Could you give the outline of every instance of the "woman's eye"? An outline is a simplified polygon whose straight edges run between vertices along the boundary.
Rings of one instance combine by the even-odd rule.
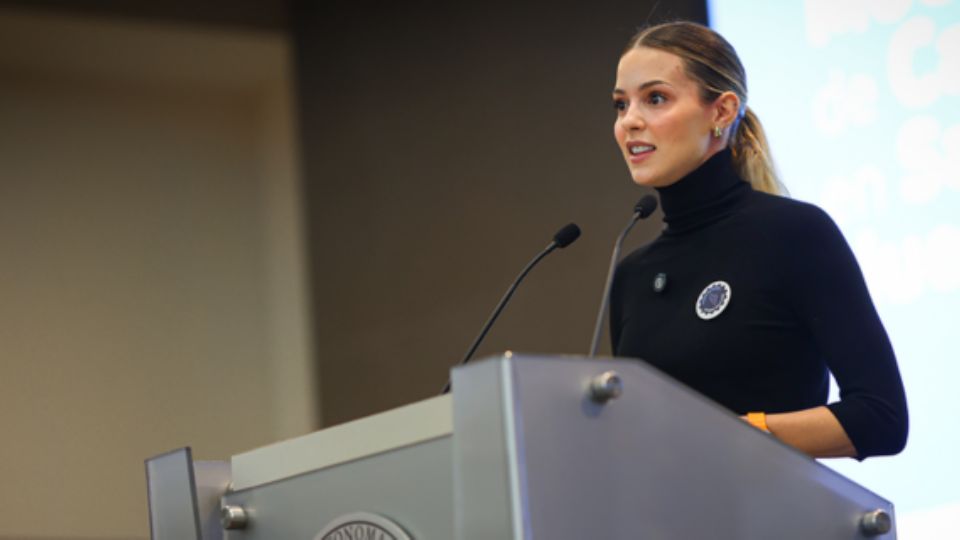
[[[666,96],[659,92],[652,92],[648,97],[648,103],[655,105],[659,105],[666,102]]]
[[[626,102],[623,100],[615,99],[613,102],[613,106],[615,110],[619,111],[623,111],[626,110]]]

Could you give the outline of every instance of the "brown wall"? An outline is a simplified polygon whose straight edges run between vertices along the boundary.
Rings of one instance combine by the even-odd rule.
[[[645,22],[674,18],[705,19],[704,3],[697,1],[663,3],[651,14],[652,2],[530,3],[412,6],[365,9],[301,4],[294,8],[294,35],[296,43],[316,330],[324,424],[333,424],[436,394],[511,280],[561,225],[574,220],[585,230],[580,242],[549,257],[528,277],[478,353],[478,357],[509,349],[527,352],[583,354],[588,348],[612,243],[642,192],[631,184],[612,139],[613,112],[609,101],[618,54],[635,29]],[[659,227],[658,216],[634,230],[630,246],[652,239]]]

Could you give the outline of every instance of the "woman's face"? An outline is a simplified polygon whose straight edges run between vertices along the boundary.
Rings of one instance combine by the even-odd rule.
[[[717,122],[719,113],[718,108],[701,102],[698,84],[684,73],[682,60],[674,54],[651,48],[637,48],[629,51],[620,59],[613,97],[617,115],[614,127],[614,133],[635,184],[660,188],[672,184],[698,167],[723,146],[721,141],[712,137],[712,131]]]

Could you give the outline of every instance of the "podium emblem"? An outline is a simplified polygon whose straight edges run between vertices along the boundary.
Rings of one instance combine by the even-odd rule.
[[[357,512],[339,516],[326,525],[314,538],[314,540],[352,540],[356,539],[371,540],[414,540],[398,524],[383,516],[367,512]]]

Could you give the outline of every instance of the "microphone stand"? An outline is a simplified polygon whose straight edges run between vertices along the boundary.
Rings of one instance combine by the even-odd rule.
[[[479,334],[470,347],[463,359],[458,365],[464,365],[468,362],[501,312],[512,296],[520,283],[537,263],[557,248],[564,248],[576,240],[580,234],[580,228],[571,223],[562,228],[555,236],[549,245],[528,263],[503,296],[491,315],[483,326]],[[440,394],[447,394],[451,388],[451,382],[449,378]]]
[[[599,343],[609,302],[609,297],[616,266],[619,259],[623,243],[626,237],[632,228],[640,220],[641,214],[638,210],[633,216],[627,227],[623,230],[617,239],[613,251],[603,292],[601,305],[596,320],[588,357],[595,357],[599,348]]]
[[[635,211],[630,222],[616,240],[605,284],[600,308],[597,317],[588,357],[595,357],[599,347],[599,341],[608,307],[610,292],[616,267],[624,240],[632,228],[638,221],[651,215],[658,206],[658,200],[652,195],[645,195],[635,206]]]

